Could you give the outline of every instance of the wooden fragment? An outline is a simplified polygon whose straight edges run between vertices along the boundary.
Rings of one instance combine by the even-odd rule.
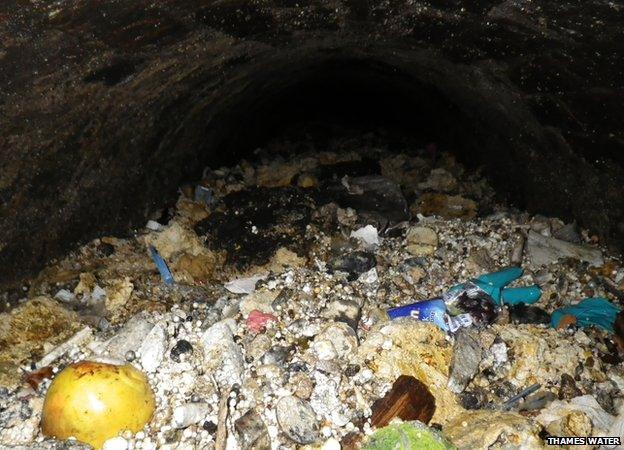
[[[398,417],[405,421],[414,420],[418,420],[426,424],[431,420],[435,411],[435,399],[425,384],[411,376],[401,375],[394,383],[392,389],[382,398],[376,401],[373,405],[371,422],[374,427],[382,427],[388,424],[393,418]]]

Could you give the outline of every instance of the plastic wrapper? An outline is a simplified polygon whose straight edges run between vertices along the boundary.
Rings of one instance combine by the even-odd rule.
[[[459,316],[463,314],[468,314],[471,318],[474,324],[490,324],[495,320],[500,311],[500,309],[489,295],[479,287],[472,282],[468,282],[463,284],[461,289],[454,289],[449,291],[443,295],[443,299],[449,313],[453,316]]]

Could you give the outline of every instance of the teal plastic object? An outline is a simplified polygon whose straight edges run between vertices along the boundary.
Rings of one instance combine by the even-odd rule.
[[[509,305],[515,305],[520,303],[531,304],[535,303],[540,299],[542,292],[539,286],[533,284],[533,286],[513,288],[506,288],[502,290],[502,302]]]
[[[558,309],[553,312],[551,316],[551,326],[556,328],[559,322],[564,315],[572,315],[576,317],[576,322],[579,327],[585,327],[593,325],[613,333],[615,328],[613,328],[616,317],[621,309],[614,305],[604,298],[596,297],[598,298],[587,298],[575,305],[570,306]]]
[[[519,267],[511,267],[499,271],[481,275],[476,279],[481,282],[497,288],[502,288],[523,275],[523,269]]]
[[[524,270],[519,267],[512,267],[498,271],[482,275],[471,281],[485,292],[498,304],[502,302],[509,305],[515,305],[520,303],[531,304],[537,302],[541,296],[541,289],[536,285],[526,287],[506,288],[508,284],[522,276]],[[452,290],[456,290],[461,289],[463,285],[453,286]]]

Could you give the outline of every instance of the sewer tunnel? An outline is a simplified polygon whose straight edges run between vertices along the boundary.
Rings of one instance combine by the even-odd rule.
[[[611,39],[622,30],[608,5],[594,9],[605,25],[597,35],[589,24],[572,19],[588,6],[543,5],[526,9],[508,2],[482,2],[468,7],[461,2],[434,2],[429,6],[398,2],[393,8],[383,2],[346,2],[333,10],[323,3],[301,7],[288,2],[264,3],[211,2],[194,6],[179,1],[150,10],[142,3],[101,1],[90,11],[78,1],[46,13],[21,6],[2,23],[4,37],[19,32],[23,39],[11,41],[1,55],[3,69],[1,153],[4,167],[1,180],[2,284],[15,286],[49,262],[102,233],[127,233],[175,198],[180,183],[199,178],[203,167],[234,163],[296,123],[319,122],[328,136],[338,124],[363,131],[379,127],[412,139],[415,147],[434,141],[468,165],[482,167],[500,196],[522,209],[576,221],[620,249],[623,235],[621,105],[622,87],[615,62],[622,53],[621,40]],[[577,32],[574,38],[565,34],[568,26]]]

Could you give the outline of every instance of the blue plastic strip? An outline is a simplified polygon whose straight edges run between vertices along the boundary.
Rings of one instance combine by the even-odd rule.
[[[153,260],[159,272],[164,283],[170,285],[174,284],[174,279],[172,274],[163,258],[159,254],[157,250],[152,246],[150,246],[150,253]]]

